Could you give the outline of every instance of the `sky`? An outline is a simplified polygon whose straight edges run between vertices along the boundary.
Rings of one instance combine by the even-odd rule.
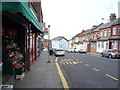
[[[74,36],[79,33],[84,29],[85,30],[89,29],[94,25],[98,25],[103,22],[104,23],[108,22],[108,21],[110,14],[111,13],[115,13],[118,18],[118,3],[120,0],[41,0],[42,4],[43,20],[46,24],[46,26],[50,25],[50,39],[54,39],[52,38],[59,36],[63,36],[69,40],[70,39]],[[104,18],[104,20],[101,19]],[[44,37],[47,38],[47,36]]]

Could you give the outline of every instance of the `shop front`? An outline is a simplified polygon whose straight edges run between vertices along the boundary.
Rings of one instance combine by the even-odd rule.
[[[36,62],[36,34],[34,33],[30,33],[30,64],[32,64],[35,60]]]
[[[25,44],[25,28],[19,24],[18,24],[4,16],[4,13],[3,15],[3,19],[4,21],[2,23],[2,60],[3,64],[2,69],[2,77],[3,81],[2,79],[3,83],[2,81],[3,84],[8,83],[12,84],[13,83],[13,79],[16,78],[17,75],[23,75],[25,71],[25,46],[24,48]],[[22,34],[22,38],[21,36]]]
[[[13,84],[13,79],[17,78],[18,75],[18,78],[21,74],[22,78],[24,76],[26,71],[30,71],[30,64],[32,64],[36,59],[36,43],[37,33],[41,33],[42,32],[42,28],[39,24],[39,23],[32,13],[31,13],[29,8],[25,2],[5,2],[7,3],[2,3],[2,60],[3,64],[2,73],[2,84]],[[14,7],[17,7],[15,10]]]

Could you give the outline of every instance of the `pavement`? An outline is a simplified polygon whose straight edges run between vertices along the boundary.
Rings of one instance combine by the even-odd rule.
[[[55,58],[54,54],[53,56],[48,56],[48,52],[47,51],[43,51],[37,61],[34,62],[31,66],[30,71],[25,73],[25,78],[24,76],[23,80],[14,80],[14,84],[13,87],[16,88],[63,88],[63,86],[57,70],[55,63]],[[47,63],[48,59],[49,57],[51,62],[52,63]]]
[[[99,53],[87,52],[87,54],[90,54],[100,56],[100,53]]]

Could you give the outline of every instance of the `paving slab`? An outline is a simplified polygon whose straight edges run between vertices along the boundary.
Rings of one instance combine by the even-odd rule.
[[[43,51],[45,52],[42,52],[40,57],[39,57],[37,61],[36,61],[32,64],[29,72],[25,73],[25,78],[24,76],[23,80],[14,80],[14,88],[63,88],[62,83],[59,76],[55,63],[55,57],[54,55],[50,56],[48,56],[48,55],[47,51]],[[51,63],[47,63],[48,59],[49,58],[50,58]]]

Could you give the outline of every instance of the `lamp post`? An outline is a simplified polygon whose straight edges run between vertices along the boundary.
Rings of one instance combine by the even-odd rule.
[[[50,25],[48,25],[48,59],[47,63],[51,63],[50,58],[50,54],[49,56],[50,50]]]

